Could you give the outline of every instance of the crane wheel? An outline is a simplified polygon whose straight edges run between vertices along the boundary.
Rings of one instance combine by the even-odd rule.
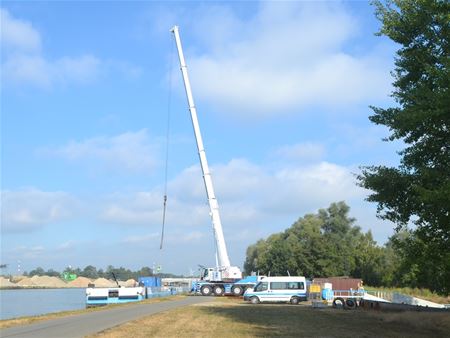
[[[216,285],[218,286],[214,286],[213,291],[215,295],[216,296],[220,296],[224,295],[224,290],[222,286]]]
[[[207,285],[203,285],[205,286],[202,286],[200,291],[203,296],[210,296],[212,294],[212,290],[211,286]]]
[[[242,295],[243,293],[243,288],[241,286],[237,285],[233,286],[231,290],[233,295],[238,296]]]

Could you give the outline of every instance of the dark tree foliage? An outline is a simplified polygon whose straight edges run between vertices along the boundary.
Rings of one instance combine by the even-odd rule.
[[[45,275],[45,271],[42,267],[38,267],[34,269],[29,272],[28,275],[31,277],[36,275],[37,276],[41,276]]]
[[[408,225],[414,224],[413,230],[409,231],[409,236],[401,241],[394,240],[393,244],[402,255],[402,267],[409,278],[408,285],[426,287],[447,295],[450,291],[450,94],[449,90],[450,74],[449,42],[450,38],[450,2],[443,0],[395,0],[384,3],[375,1],[376,15],[382,24],[379,35],[386,35],[400,46],[395,61],[394,79],[392,96],[398,104],[394,107],[386,108],[372,107],[374,114],[369,118],[373,123],[386,126],[391,133],[386,141],[401,140],[407,145],[399,154],[402,158],[399,167],[374,166],[364,168],[358,178],[361,186],[374,192],[367,199],[377,203],[378,213],[381,218],[389,220],[396,224],[396,231],[407,230]]]
[[[66,267],[63,272],[73,273],[80,276],[92,279],[103,278],[109,279],[113,279],[113,272],[118,280],[124,280],[133,279],[138,280],[139,277],[157,276],[163,278],[172,278],[183,277],[182,275],[178,275],[169,273],[162,273],[154,274],[152,269],[149,267],[141,267],[139,270],[135,271],[122,267],[117,268],[111,265],[107,266],[106,270],[98,269],[95,266],[89,265],[82,270],[79,268],[70,267]],[[50,269],[46,271],[41,267],[37,268],[32,270],[28,273],[24,271],[24,275],[34,276],[35,275],[60,276],[60,272]]]
[[[372,237],[371,233],[362,233],[360,228],[354,225],[355,219],[349,217],[349,207],[343,202],[331,204],[329,208],[319,210],[318,214],[308,214],[301,218],[284,232],[275,234],[248,247],[244,268],[246,273],[257,272],[261,274],[282,275],[287,275],[288,271],[292,275],[303,275],[307,277],[350,276],[362,278],[369,285],[393,285],[391,257],[384,248],[378,247]]]

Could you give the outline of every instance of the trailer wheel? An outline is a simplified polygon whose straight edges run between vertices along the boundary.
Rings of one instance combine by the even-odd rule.
[[[203,296],[210,296],[212,294],[212,290],[211,286],[207,285],[203,285],[205,286],[202,286],[200,291]]]
[[[343,298],[339,297],[340,298],[335,298],[333,301],[333,307],[336,308],[344,308],[345,306],[345,300]]]
[[[216,285],[215,287],[214,285],[213,291],[216,296],[222,296],[224,294],[224,290],[222,286],[218,285]]]
[[[295,305],[299,304],[299,298],[297,297],[292,297],[290,301],[291,304]]]
[[[231,291],[233,295],[238,296],[239,296],[243,294],[243,289],[240,285],[236,285],[232,287]]]
[[[356,308],[356,304],[355,300],[351,299],[347,299],[345,303],[346,307],[350,309],[352,309]]]
[[[250,302],[253,304],[259,304],[260,302],[259,298],[255,296],[254,296],[250,298]]]

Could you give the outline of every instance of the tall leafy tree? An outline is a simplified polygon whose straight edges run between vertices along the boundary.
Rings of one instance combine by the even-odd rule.
[[[384,270],[384,262],[383,257],[384,249],[377,246],[370,233],[363,234],[360,228],[354,225],[355,219],[349,217],[349,208],[344,202],[333,203],[326,209],[322,209],[316,214],[308,214],[301,218],[290,227],[283,232],[274,234],[248,247],[246,260],[244,266],[247,273],[258,270],[261,274],[286,275],[288,271],[292,275],[303,275],[307,277],[348,276],[360,277],[372,285],[380,285]]]
[[[400,46],[395,59],[394,79],[392,96],[396,102],[395,107],[386,108],[372,107],[374,114],[369,118],[373,123],[388,127],[391,133],[387,141],[402,140],[406,146],[399,154],[401,158],[399,167],[373,166],[363,168],[359,181],[360,185],[374,192],[367,199],[377,203],[379,216],[395,223],[397,232],[406,229],[409,224],[414,224],[414,228],[409,239],[400,243],[404,257],[414,275],[427,275],[424,286],[443,293],[450,293],[450,107],[450,94],[449,90],[450,76],[450,2],[446,0],[389,0],[383,3],[379,1],[374,2],[377,16],[382,25],[379,34],[387,36]]]

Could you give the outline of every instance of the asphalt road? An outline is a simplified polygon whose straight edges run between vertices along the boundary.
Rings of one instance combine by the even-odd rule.
[[[99,311],[92,312],[49,320],[36,323],[8,328],[0,330],[0,337],[4,338],[8,337],[33,338],[69,338],[82,337],[116,326],[135,319],[167,310],[193,304],[211,301],[213,297],[192,296],[179,300],[168,301],[150,304],[136,304]]]

